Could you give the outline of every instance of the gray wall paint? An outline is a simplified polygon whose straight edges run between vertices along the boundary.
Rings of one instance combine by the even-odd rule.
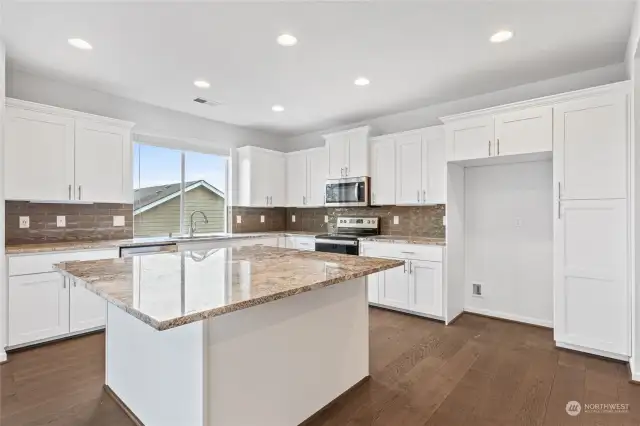
[[[236,126],[199,117],[108,94],[70,83],[35,74],[8,66],[7,71],[7,96],[19,99],[130,121],[136,123],[134,133],[142,136],[137,139],[149,142],[157,141],[159,145],[171,144],[171,140],[177,140],[183,145],[211,145],[211,151],[227,150],[231,148],[247,145],[254,145],[276,150],[282,151],[284,146],[284,138],[276,135]]]
[[[286,151],[293,151],[321,146],[325,143],[321,135],[329,132],[351,128],[363,125],[370,125],[372,129],[372,135],[379,135],[393,133],[442,124],[438,117],[471,111],[551,95],[610,83],[625,80],[625,65],[621,63],[605,67],[523,85],[503,90],[445,103],[438,104],[399,113],[384,116],[332,129],[304,134],[299,136],[288,138],[286,142]],[[375,90],[373,85],[368,89]]]

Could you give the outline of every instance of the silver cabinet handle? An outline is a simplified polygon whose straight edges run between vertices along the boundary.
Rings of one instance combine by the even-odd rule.
[[[269,196],[269,205],[272,205],[272,196]]]
[[[404,273],[408,272],[407,271],[406,266],[406,260],[403,265],[404,267]]]
[[[497,140],[497,154],[499,157],[500,153],[499,142],[499,137]]]
[[[306,200],[306,196],[303,196],[303,205],[306,205],[307,204]]]
[[[375,203],[375,193],[372,193],[372,203],[376,204]]]
[[[420,202],[420,190],[417,190],[417,201]]]
[[[67,280],[65,277],[63,280],[63,289],[66,289],[66,284]]]
[[[426,201],[426,192],[424,189],[422,192],[422,200],[424,204]]]
[[[557,199],[558,209],[557,213],[558,215],[558,219],[562,218],[561,217],[561,197],[560,193],[561,189],[561,184],[562,183],[558,182],[558,192]]]
[[[415,252],[409,251],[401,251],[402,254],[415,254]]]
[[[345,166],[345,176],[349,177],[347,176],[349,175],[348,173],[348,166]]]
[[[73,286],[76,287],[77,287],[77,283],[76,280],[73,280]]]
[[[489,140],[488,143],[488,156],[491,156],[491,140]]]
[[[71,200],[71,196],[72,186],[70,183],[68,187],[68,192],[69,200]]]
[[[344,168],[341,168],[341,177],[344,177]]]
[[[412,274],[412,261],[410,261],[409,264],[409,274]]]
[[[265,196],[265,205],[268,205],[268,196]]]
[[[79,200],[83,199],[82,198],[82,187],[80,184],[78,187]]]

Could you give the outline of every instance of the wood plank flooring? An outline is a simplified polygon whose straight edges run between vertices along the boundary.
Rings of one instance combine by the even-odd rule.
[[[464,314],[455,324],[447,327],[440,323],[376,308],[370,308],[371,378],[343,396],[304,426],[385,426],[408,425],[449,426],[461,425],[484,426],[550,426],[571,425],[640,426],[640,386],[629,383],[626,364],[555,349],[551,330]],[[104,392],[104,335],[98,334],[11,354],[8,362],[0,367],[0,426],[134,426],[124,413]],[[573,418],[566,413],[565,406],[570,399],[585,403],[621,403],[630,405],[630,412],[622,414],[582,413]]]

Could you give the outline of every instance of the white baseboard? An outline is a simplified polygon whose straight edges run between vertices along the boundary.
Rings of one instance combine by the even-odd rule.
[[[395,307],[376,303],[372,302],[369,302],[369,305],[375,307],[395,311],[413,315],[435,320],[443,322],[445,321],[444,317],[426,314],[410,310]]]
[[[7,355],[5,351],[0,351],[0,363],[2,363],[7,361]]]
[[[464,307],[464,312],[474,313],[477,314],[500,319],[504,319],[516,322],[535,325],[548,328],[553,328],[553,320],[545,320],[517,315],[496,311],[485,309],[480,309],[476,308]]]
[[[562,348],[577,351],[599,356],[618,360],[622,361],[629,362],[630,360],[629,356],[610,352],[601,350],[563,342],[556,341],[556,346]]]
[[[637,369],[640,367],[639,363],[635,362],[635,357],[634,359],[633,357],[629,359],[629,364],[631,375],[631,380],[635,381],[640,383],[640,369]]]

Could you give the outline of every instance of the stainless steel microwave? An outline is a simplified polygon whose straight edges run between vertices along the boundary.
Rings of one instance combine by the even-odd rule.
[[[370,177],[355,177],[353,178],[348,178],[328,180],[325,186],[325,207],[361,207],[370,205]]]

